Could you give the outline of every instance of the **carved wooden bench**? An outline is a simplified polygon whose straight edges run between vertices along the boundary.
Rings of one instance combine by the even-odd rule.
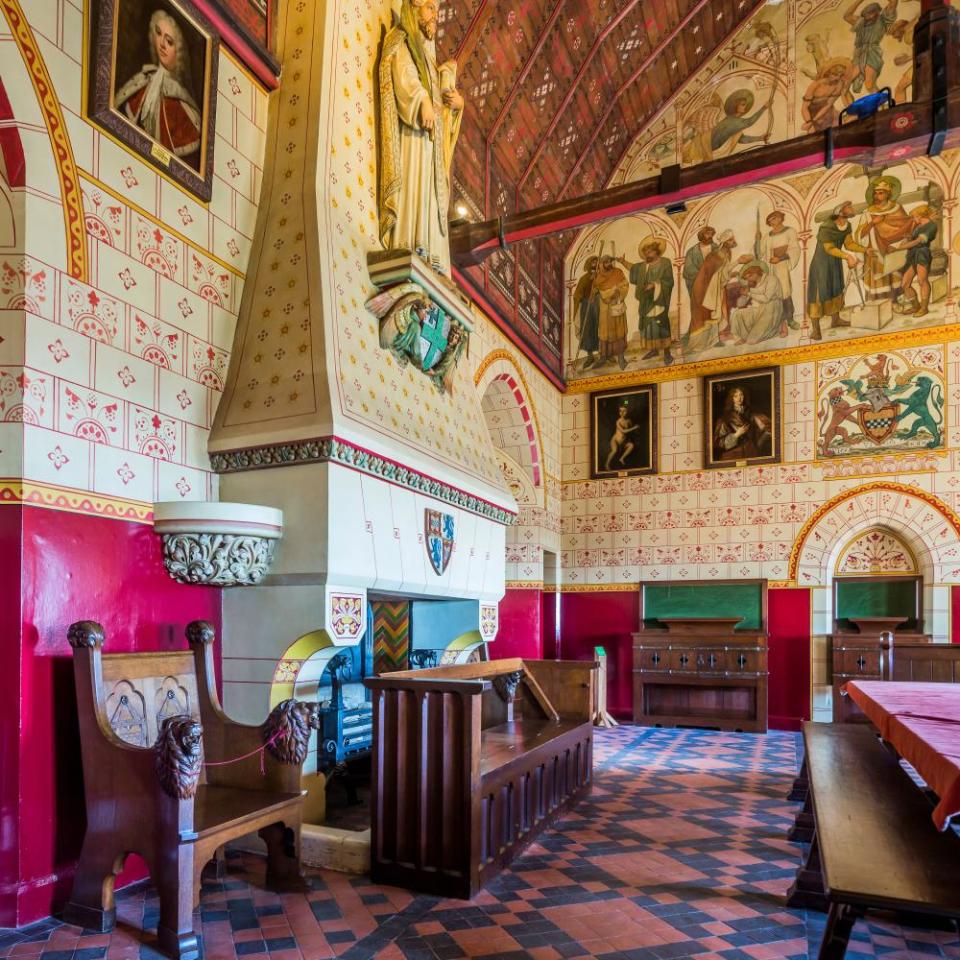
[[[828,920],[819,955],[820,960],[843,960],[854,923],[869,910],[893,910],[917,919],[960,919],[960,840],[949,831],[940,835],[933,824],[929,800],[900,766],[897,758],[866,725],[804,724],[809,791],[815,826],[808,856],[787,899],[788,906],[828,910]]]
[[[103,655],[104,631],[99,624],[87,621],[72,624],[67,635],[73,651],[85,788],[87,829],[71,896],[63,916],[68,922],[106,933],[115,926],[114,882],[130,852],[144,859],[160,897],[159,946],[172,957],[189,960],[200,956],[192,915],[199,902],[201,872],[212,859],[222,857],[226,842],[256,831],[267,845],[266,885],[272,890],[306,890],[299,859],[303,794],[300,777],[311,729],[317,726],[316,705],[289,700],[277,705],[262,727],[234,723],[223,713],[216,690],[213,663],[214,629],[206,622],[192,622],[185,631],[192,651]]]
[[[545,829],[591,789],[593,728],[596,700],[594,662],[506,660],[391,673],[364,681],[374,694],[374,746],[372,780],[371,876],[374,880],[448,897],[470,898]]]

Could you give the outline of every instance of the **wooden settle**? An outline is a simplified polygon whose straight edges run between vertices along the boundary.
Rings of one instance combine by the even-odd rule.
[[[543,829],[590,789],[592,777],[593,718],[597,709],[594,662],[506,660],[393,673],[364,681],[373,692],[374,719],[373,808],[371,846],[372,880],[445,896],[469,899]]]
[[[641,588],[641,630],[634,634],[634,722],[642,725],[707,727],[748,732],[766,732],[768,719],[767,590],[766,580],[643,584]]]
[[[808,856],[787,896],[788,907],[828,910],[828,919],[819,956],[823,960],[843,960],[854,923],[869,910],[891,910],[914,915],[914,920],[960,919],[960,839],[951,831],[940,834],[932,823],[930,801],[899,765],[898,758],[879,741],[872,729],[858,725],[808,723],[804,725],[806,763],[815,828]]]
[[[72,624],[67,635],[72,646],[82,752],[87,828],[71,896],[64,912],[66,922],[107,933],[115,926],[114,882],[130,852],[144,859],[160,899],[159,946],[168,956],[188,960],[201,956],[192,913],[199,903],[201,871],[215,857],[220,867],[226,842],[257,831],[267,846],[266,886],[275,891],[307,890],[300,868],[300,837],[303,797],[301,771],[311,730],[317,727],[317,705],[288,700],[276,706],[262,727],[234,723],[223,713],[216,690],[213,660],[214,629],[208,622],[192,622],[185,631],[192,651],[103,655],[104,630],[97,622],[85,621]]]

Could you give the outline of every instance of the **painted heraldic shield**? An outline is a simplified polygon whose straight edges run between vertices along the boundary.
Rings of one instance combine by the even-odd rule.
[[[455,518],[451,515],[442,513],[434,510],[425,509],[425,535],[427,551],[432,565],[437,575],[443,575],[447,568],[451,557],[455,536]]]

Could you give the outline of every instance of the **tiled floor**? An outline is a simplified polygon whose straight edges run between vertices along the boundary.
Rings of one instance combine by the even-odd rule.
[[[763,736],[623,728],[597,732],[597,767],[593,794],[471,903],[417,896],[333,872],[312,872],[310,895],[275,896],[260,889],[264,866],[252,856],[232,860],[230,881],[204,887],[200,917],[207,960],[263,955],[265,960],[311,960],[323,957],[446,960],[468,957],[547,960],[594,957],[606,960],[767,960],[816,956],[824,918],[784,909],[782,902],[800,858],[800,849],[783,840],[796,808],[783,800],[796,768],[797,737],[786,733]],[[39,957],[45,960],[157,957],[148,930],[156,923],[157,900],[142,890],[119,900],[121,921],[112,936],[82,936],[78,929],[50,921],[18,935],[0,936],[0,957]],[[857,925],[848,958],[960,958],[960,937],[872,922]]]

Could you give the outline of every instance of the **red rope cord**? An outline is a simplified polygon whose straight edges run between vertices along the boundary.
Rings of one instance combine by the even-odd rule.
[[[260,754],[260,774],[265,776],[265,750],[275,742],[283,731],[279,728],[271,738],[258,748],[246,754],[228,760],[212,762],[203,761],[203,766],[221,766],[233,764],[247,759],[257,754]]]

